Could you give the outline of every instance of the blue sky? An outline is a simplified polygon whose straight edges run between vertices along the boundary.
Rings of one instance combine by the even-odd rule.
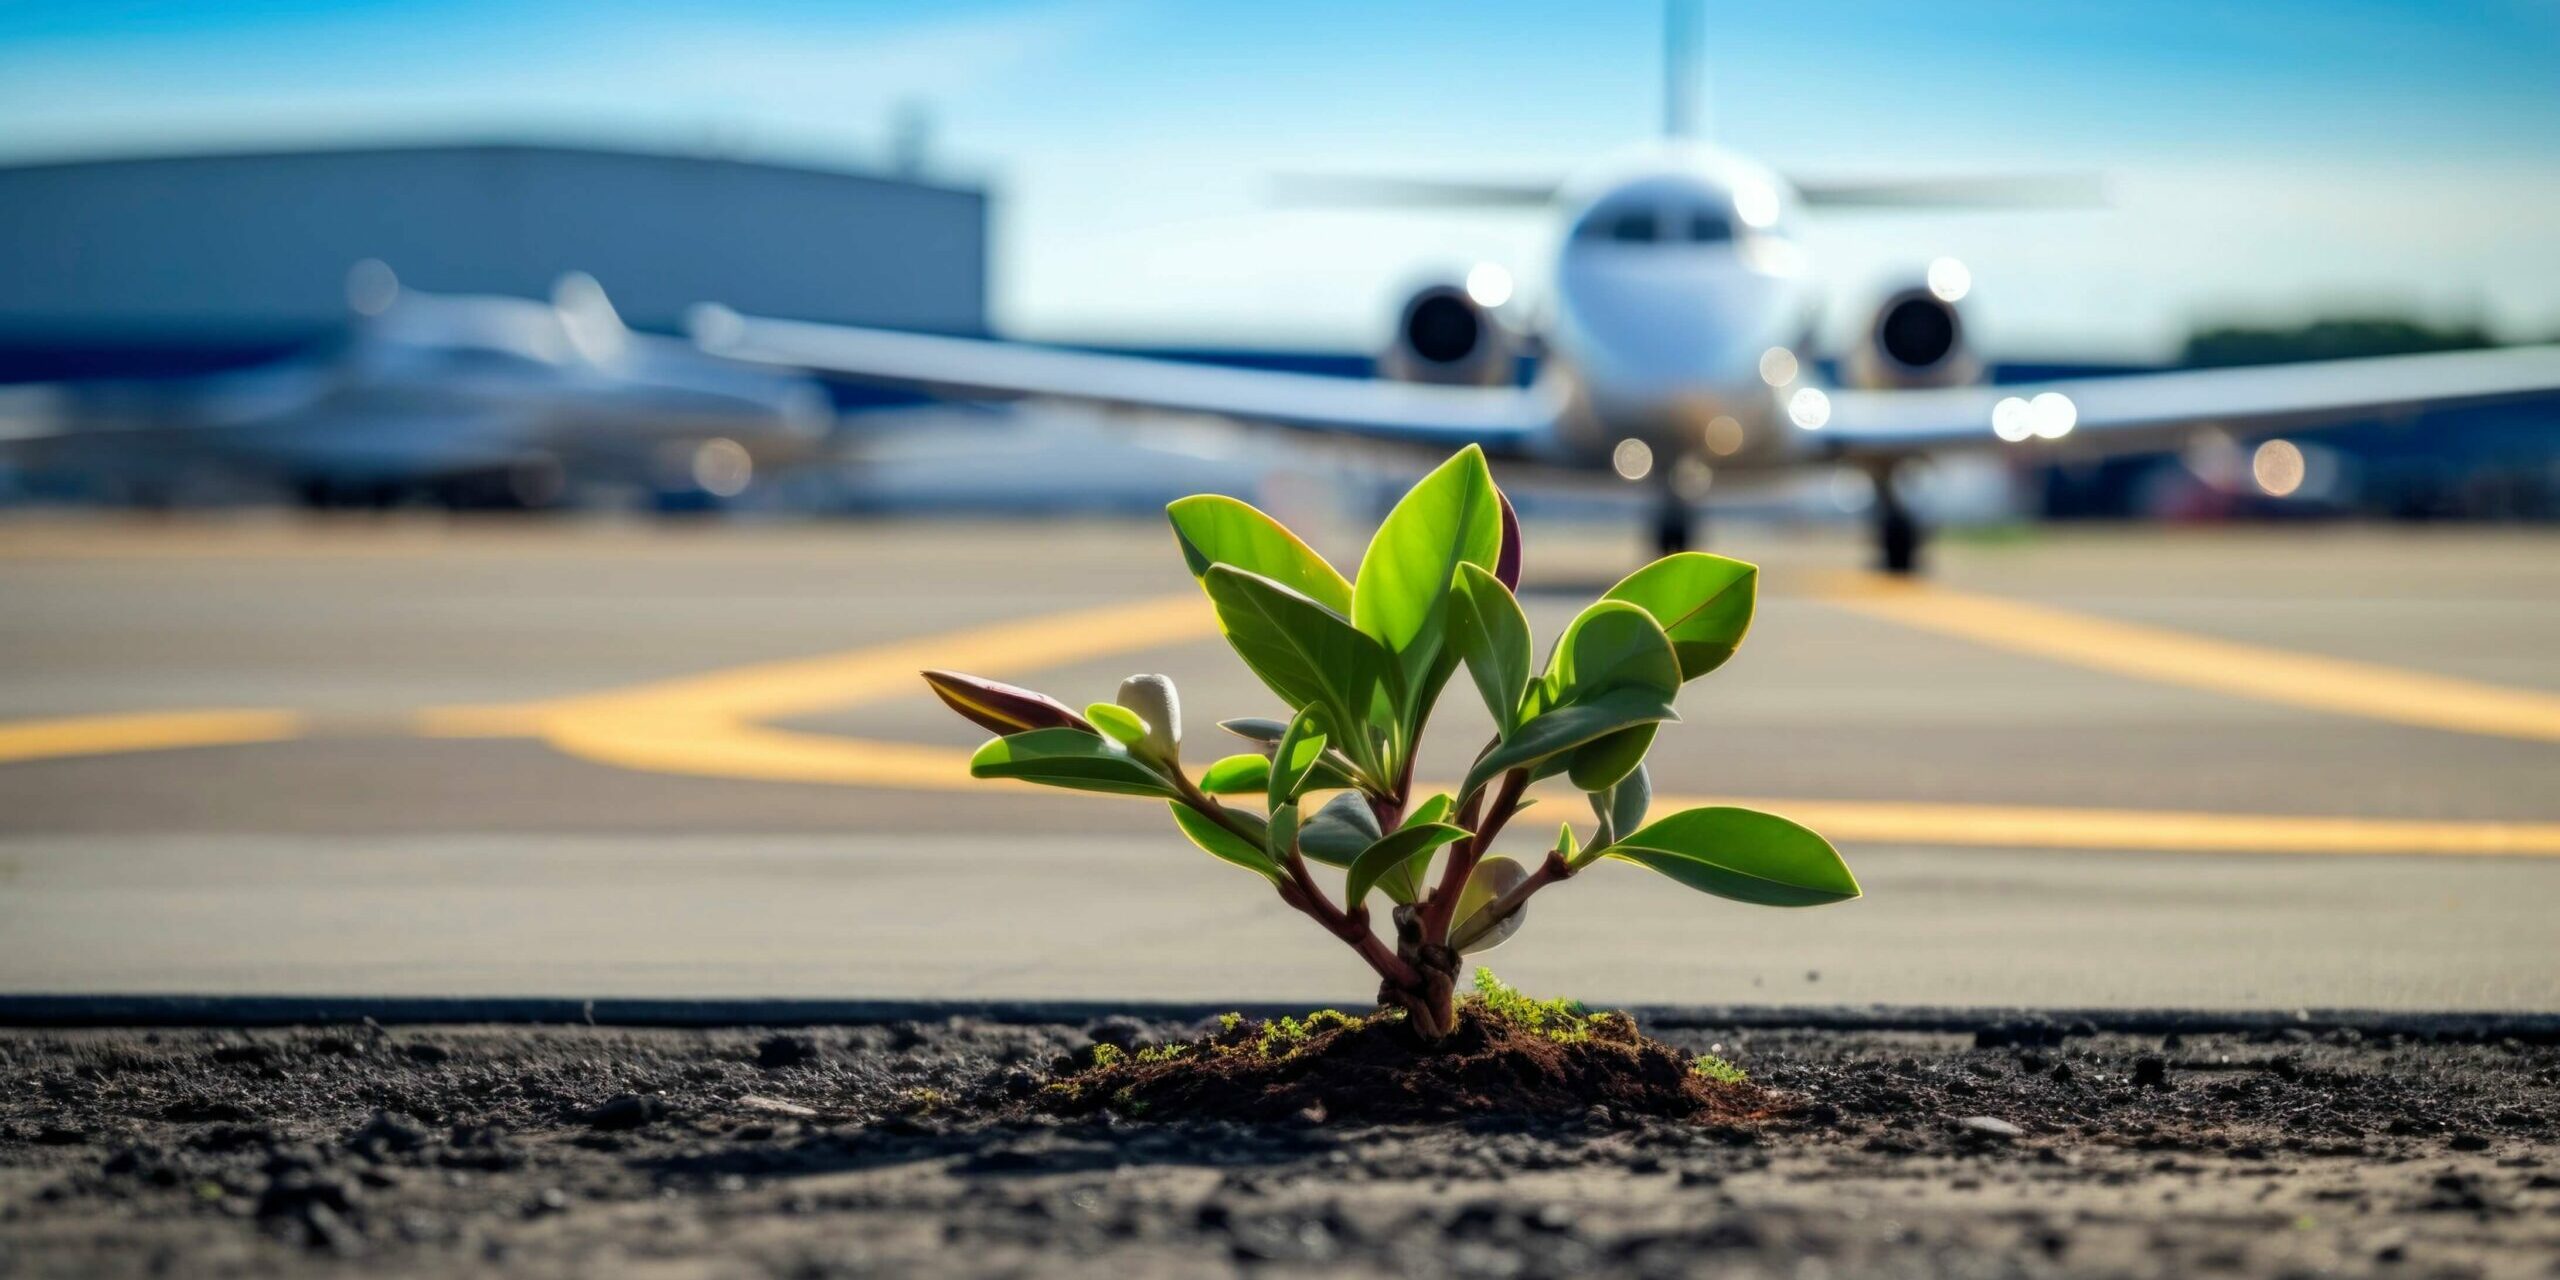
[[[877,161],[900,103],[930,104],[938,170],[998,192],[998,322],[1027,335],[1353,345],[1375,341],[1404,288],[1485,258],[1505,262],[1533,286],[1553,228],[1520,214],[1429,215],[1274,208],[1268,175],[1306,169],[1540,176],[1566,173],[1654,130],[1660,114],[1661,7],[1639,0],[1566,7],[1523,3],[1225,5],[1119,0],[905,6],[753,0],[722,4],[0,2],[0,147],[17,156],[407,138],[526,137],[726,151],[858,165]],[[1788,6],[1704,6],[1713,137],[1793,173],[1830,176],[2098,170],[2115,192],[2105,212],[1835,217],[1811,233],[1844,318],[1938,252],[1972,263],[1985,345],[2020,353],[2153,354],[2198,318],[2277,316],[2350,305],[2402,306],[2533,335],[2560,326],[2560,0],[2440,4],[2385,2],[1875,4],[1807,0]]]

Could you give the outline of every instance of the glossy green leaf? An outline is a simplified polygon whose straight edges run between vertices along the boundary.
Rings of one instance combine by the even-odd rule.
[[[1200,788],[1209,794],[1222,795],[1257,793],[1265,790],[1271,769],[1270,759],[1255,753],[1241,753],[1221,758],[1203,771],[1200,778]]]
[[[1677,714],[1662,695],[1651,689],[1629,686],[1601,693],[1589,700],[1550,709],[1525,722],[1510,738],[1478,761],[1470,771],[1460,794],[1471,792],[1510,769],[1533,765],[1570,749],[1631,726],[1678,720]]]
[[[1316,765],[1299,787],[1300,795],[1311,791],[1343,789],[1357,785],[1352,764],[1337,750],[1328,750],[1319,759]],[[1275,753],[1279,740],[1286,735],[1289,722],[1269,718],[1247,717],[1220,722],[1220,727],[1250,741],[1260,743],[1264,752]]]
[[[1447,605],[1444,600],[1443,617],[1439,626],[1440,638],[1431,642],[1437,651],[1419,679],[1408,683],[1402,711],[1400,742],[1408,746],[1419,738],[1446,685],[1463,665],[1460,655],[1445,639],[1448,626]]]
[[[1430,863],[1427,858],[1412,860],[1390,869],[1379,877],[1375,885],[1376,890],[1385,894],[1394,902],[1401,905],[1417,902],[1425,896],[1425,885]]]
[[[1149,733],[1149,724],[1135,712],[1114,703],[1093,703],[1086,708],[1085,717],[1106,736],[1126,747],[1136,747],[1145,741]]]
[[[1338,867],[1346,867],[1382,835],[1376,816],[1364,797],[1354,791],[1334,795],[1310,817],[1303,820],[1298,833],[1299,850],[1306,859]]]
[[[1507,856],[1492,856],[1478,862],[1461,894],[1450,936],[1463,955],[1493,949],[1514,936],[1525,923],[1526,904],[1497,921],[1482,921],[1477,919],[1489,905],[1530,877],[1526,866]]]
[[[1176,501],[1166,509],[1187,565],[1195,578],[1204,579],[1211,565],[1226,564],[1271,579],[1347,617],[1353,610],[1353,587],[1330,564],[1277,521],[1247,503],[1221,495],[1199,495]]]
[[[1859,897],[1859,885],[1833,846],[1818,834],[1783,817],[1735,807],[1711,807],[1683,811],[1656,821],[1621,839],[1606,855],[1646,866],[1693,888],[1737,901],[1774,906],[1812,906]]]
[[[1681,684],[1680,667],[1668,636],[1645,609],[1626,602],[1603,600],[1586,607],[1569,625],[1556,646],[1545,681],[1550,706],[1581,700],[1590,694],[1622,687],[1648,688],[1662,695],[1666,701],[1675,696]]]
[[[1356,726],[1364,722],[1378,688],[1395,680],[1389,658],[1376,641],[1318,602],[1263,577],[1225,565],[1214,565],[1203,578],[1230,644],[1250,669],[1294,709],[1323,706],[1331,722]]]
[[[1603,598],[1637,604],[1651,614],[1672,640],[1684,679],[1696,679],[1726,662],[1745,638],[1755,607],[1757,570],[1753,564],[1705,553],[1685,552],[1662,558],[1619,581]]]
[[[1429,867],[1428,860],[1415,860],[1390,870],[1379,878],[1376,887],[1398,904],[1415,902],[1425,895],[1424,879]],[[1445,821],[1454,807],[1454,797],[1445,792],[1434,794],[1409,810],[1397,829],[1402,830],[1421,825]]]
[[[1203,850],[1224,861],[1257,873],[1277,884],[1285,883],[1286,875],[1261,848],[1207,816],[1177,800],[1170,805],[1173,818],[1184,834]]]
[[[1361,852],[1348,867],[1346,878],[1346,904],[1358,905],[1384,876],[1393,871],[1407,870],[1414,861],[1427,858],[1433,850],[1468,836],[1464,829],[1443,822],[1406,826],[1377,840]]]
[[[1132,756],[1124,746],[1103,737],[1070,728],[1050,728],[995,739],[980,747],[969,763],[972,776],[983,778],[1011,778],[1064,788],[1106,793],[1170,797],[1176,792],[1160,774]]]
[[[1329,741],[1321,726],[1324,722],[1318,709],[1310,708],[1294,719],[1275,749],[1267,781],[1268,808],[1275,809],[1296,798],[1323,759]]]
[[[1499,503],[1482,451],[1471,444],[1419,481],[1390,511],[1365,551],[1354,586],[1352,621],[1394,655],[1409,686],[1420,686],[1438,656],[1447,595],[1462,561],[1490,569],[1498,562],[1501,539]]]
[[[1400,828],[1424,823],[1444,821],[1454,807],[1454,797],[1448,793],[1442,792],[1434,794],[1412,808],[1401,823]]]
[[[1271,811],[1266,828],[1266,847],[1273,860],[1285,865],[1285,861],[1296,842],[1301,811],[1298,805],[1292,803],[1279,806]]]
[[[1351,763],[1337,752],[1327,750],[1297,789],[1301,797],[1314,792],[1339,790],[1358,786]]]
[[[1649,770],[1640,764],[1606,791],[1593,791],[1589,800],[1602,828],[1594,844],[1608,844],[1622,834],[1632,832],[1642,825],[1651,800]]]
[[[1575,750],[1566,770],[1576,787],[1589,792],[1606,791],[1641,765],[1655,738],[1657,725],[1647,724],[1632,727],[1606,736]]]
[[[1518,727],[1533,660],[1531,635],[1525,614],[1514,595],[1492,574],[1470,563],[1460,566],[1458,583],[1451,596],[1452,642],[1484,700],[1500,735],[1507,737]]]
[[[1242,717],[1219,722],[1219,727],[1248,740],[1260,743],[1267,749],[1273,746],[1287,733],[1290,721],[1261,717]]]

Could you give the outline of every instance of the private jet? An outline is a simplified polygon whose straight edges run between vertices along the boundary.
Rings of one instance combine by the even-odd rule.
[[[571,485],[598,482],[637,486],[667,505],[701,504],[736,497],[763,470],[817,458],[828,449],[837,419],[826,387],[805,374],[723,360],[684,340],[635,332],[624,325],[601,285],[581,272],[561,276],[550,299],[431,293],[403,286],[387,265],[369,260],[350,270],[343,335],[301,354],[244,369],[173,379],[23,385],[0,388],[0,455],[24,473],[103,477],[125,495],[149,504],[210,483],[278,487],[313,507],[382,506],[413,497],[456,508],[540,508],[563,500]]]
[[[965,399],[1045,398],[1126,410],[1195,415],[1441,451],[1472,443],[1519,469],[1609,474],[1655,486],[1654,540],[1666,553],[1691,546],[1707,488],[1816,467],[1859,469],[1872,479],[1875,555],[1887,572],[1914,572],[1925,533],[1905,493],[1914,466],[1930,456],[1972,450],[2074,458],[2175,448],[2206,431],[2219,440],[2560,391],[2560,345],[1987,386],[1961,310],[1971,275],[1958,260],[1938,258],[1873,307],[1853,348],[1826,362],[1811,346],[1821,291],[1801,234],[1805,218],[1827,208],[1993,207],[2090,202],[2087,180],[2024,177],[1848,183],[1793,182],[1757,161],[1698,139],[1694,13],[1671,2],[1663,136],[1569,181],[1528,183],[1337,177],[1293,184],[1295,195],[1412,207],[1519,207],[1547,212],[1557,224],[1546,307],[1528,323],[1508,314],[1512,277],[1492,264],[1410,294],[1371,379],[1205,366],[1135,356],[751,317],[714,304],[696,308],[688,327],[705,350],[733,359]],[[1524,385],[1514,372],[1525,352],[1537,355],[1535,378]]]

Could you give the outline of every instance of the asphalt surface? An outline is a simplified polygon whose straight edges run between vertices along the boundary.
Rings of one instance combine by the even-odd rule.
[[[394,521],[0,525],[0,991],[1357,1001],[1365,969],[1250,879],[1192,850],[1147,803],[970,785],[957,762],[981,736],[921,693],[913,668],[942,661],[1090,702],[1131,671],[1165,671],[1182,686],[1192,760],[1226,753],[1213,721],[1273,707],[1214,637],[1166,536],[1154,524],[901,522],[781,527]],[[1941,544],[1931,587],[1898,593],[1856,578],[1857,546],[1836,535],[1740,530],[1726,550],[1765,564],[1762,614],[1739,658],[1690,692],[1654,754],[1658,791],[1777,807],[1835,836],[1868,890],[1863,901],[1801,913],[1737,907],[1612,864],[1541,896],[1521,937],[1487,958],[1520,986],[1606,1002],[2560,1010],[2560,538],[2434,529],[2055,533]],[[1542,641],[1635,559],[1618,530],[1532,528],[1527,598]],[[1453,689],[1423,774],[1454,778],[1485,732],[1464,685]],[[1558,794],[1515,827],[1523,856],[1581,805]]]

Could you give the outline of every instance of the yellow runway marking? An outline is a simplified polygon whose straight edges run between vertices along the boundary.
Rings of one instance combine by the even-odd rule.
[[[2560,743],[2560,695],[2220,640],[2015,601],[1974,595],[1926,585],[1869,578],[1819,597],[1834,605],[1887,621],[2086,668],[2245,698],[2388,722],[2480,735]]]
[[[2560,823],[2483,820],[2421,820],[1945,803],[1661,797],[1656,810],[1727,802],[1783,814],[1839,841],[1987,847],[2205,853],[2503,856],[2560,857]]]
[[[0,723],[0,763],[188,747],[265,743],[291,739],[303,731],[305,719],[295,713],[267,710],[214,710],[83,716]]]
[[[2560,823],[2459,820],[2440,821],[1978,804],[1665,795],[1656,799],[1656,812],[1712,804],[1735,804],[1785,815],[1842,842],[1996,848],[2114,850],[2138,852],[2560,857]],[[1034,784],[971,779],[966,750],[850,739],[737,724],[719,733],[697,723],[682,733],[633,732],[630,726],[571,718],[547,735],[554,747],[591,761],[651,772],[911,790],[984,793],[991,785],[1032,792]],[[1579,794],[1540,792],[1548,802],[1581,813]],[[1451,790],[1454,783],[1422,783],[1421,791]]]
[[[593,694],[536,702],[426,712],[430,731],[467,737],[474,723],[609,710],[617,714],[714,715],[763,720],[807,714],[924,690],[918,671],[938,666],[983,673],[1036,670],[1216,636],[1216,623],[1206,599],[1197,591],[1023,619],[1019,618],[832,655],[761,663]]]
[[[1215,636],[1215,618],[1198,593],[1176,595],[990,624],[838,654],[757,664],[615,690],[532,702],[428,709],[415,720],[416,731],[433,737],[534,737],[575,758],[622,768],[679,775],[982,794],[989,784],[968,778],[965,750],[784,730],[766,722],[920,693],[917,670],[941,665],[1002,678]],[[2216,853],[2560,857],[2560,823],[2356,818],[1945,803],[1664,796],[1660,807],[1730,802],[1783,813],[1843,841],[1972,847]],[[2205,687],[2257,697],[2346,698],[2336,682],[2377,674],[2399,700],[2455,686],[2458,724],[2535,728],[2534,713],[2502,705],[2512,691],[2324,659],[2311,659],[1950,592],[1897,587],[1826,598],[1880,617],[2110,670],[2162,679],[2153,667],[2204,655],[2257,676],[2243,688]],[[310,721],[284,712],[233,711],[90,717],[0,725],[0,762],[64,755],[284,740],[310,731]],[[2386,698],[2351,705],[2388,709],[2384,718],[2449,728],[2443,718],[2415,721],[2417,708]],[[2310,681],[2271,667],[2308,662],[2325,674]]]

